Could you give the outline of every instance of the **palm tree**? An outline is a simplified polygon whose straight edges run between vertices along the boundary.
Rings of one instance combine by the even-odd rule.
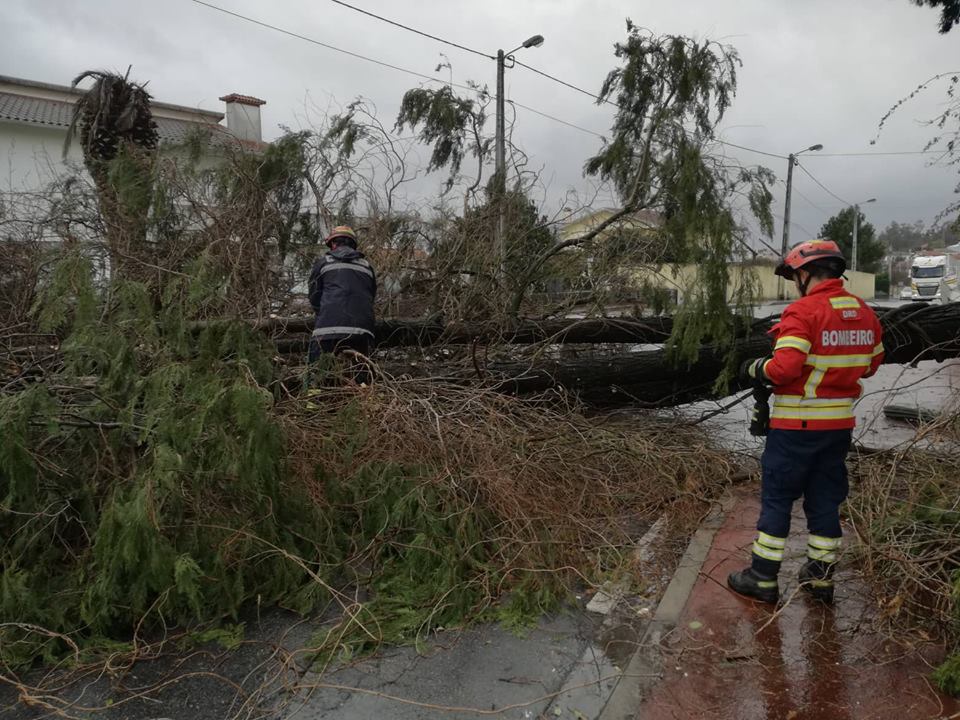
[[[95,82],[76,102],[64,149],[65,154],[73,138],[78,136],[82,147],[84,163],[95,183],[101,212],[105,225],[112,272],[130,279],[147,280],[148,276],[147,220],[152,194],[155,153],[159,138],[150,107],[151,96],[143,85],[129,81],[129,67],[126,75],[101,71],[84,71],[71,82],[74,88],[88,78]]]

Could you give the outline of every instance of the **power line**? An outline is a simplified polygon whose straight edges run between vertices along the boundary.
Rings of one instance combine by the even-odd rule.
[[[514,63],[543,77],[587,96],[597,102],[611,105],[618,108],[617,104],[609,100],[603,99],[598,95],[552,75],[522,62],[514,58]]]
[[[788,156],[780,155],[752,148],[736,144],[726,141],[714,138],[715,141],[721,144],[754,153],[784,160],[788,160]]]
[[[347,50],[209,3],[204,0],[191,0],[195,3],[245,21],[315,45],[431,82],[441,82],[473,93],[476,89],[462,84],[442,81],[429,75]],[[330,0],[336,4],[413,33],[494,61],[494,56],[392,20],[339,0]],[[618,107],[618,105],[576,85],[513,58],[515,63],[545,78],[589,97],[595,101]],[[938,154],[940,151],[904,151],[906,152],[822,153],[812,157],[852,157]],[[514,102],[516,106],[556,122],[603,139],[603,135],[522,104]],[[713,142],[764,156],[787,160],[785,156],[715,138],[710,138]],[[844,201],[824,187],[826,191],[842,202]],[[808,171],[800,166],[808,175]]]
[[[191,0],[195,3],[248,22],[334,51],[384,67],[402,72],[433,82],[443,82],[436,78],[399,66],[375,59],[316,40],[285,29],[214,5],[201,0]],[[473,91],[470,87],[454,83],[448,83],[461,89]]]
[[[795,193],[812,207],[817,210],[825,214],[829,214],[830,211],[815,203],[808,197],[795,187],[793,187],[791,191]],[[785,186],[786,185],[785,181],[780,178],[777,178],[777,182],[781,185]]]
[[[339,0],[331,0],[332,2],[360,13],[389,24],[442,43],[486,58],[492,60],[496,60],[496,57],[489,54],[445,39],[408,26],[398,22],[389,19]]]
[[[259,20],[225,9],[201,0],[191,0],[195,3],[259,26],[356,58],[384,67],[409,74],[416,77],[432,82],[441,82],[473,93],[476,89],[465,85],[441,80],[410,69],[375,59],[319,41],[314,39]],[[574,129],[602,138],[600,134],[525,105],[511,101],[518,107]]]
[[[821,188],[830,195],[841,202],[846,206],[853,205],[837,195],[828,188],[808,171],[798,160],[795,164]]]
[[[813,238],[817,237],[817,235],[811,232],[806,228],[794,220],[791,219],[790,224],[791,227],[794,227],[802,231],[810,237]],[[784,216],[776,213],[772,213],[773,216],[783,222]],[[779,256],[780,250],[774,250]]]
[[[330,0],[337,4],[402,29],[486,58],[492,60],[497,60],[494,56],[483,52],[389,19],[350,4],[341,0]],[[551,81],[566,87],[584,95],[599,103],[619,107],[617,104],[607,99],[602,99],[598,95],[567,81],[513,58],[514,63]],[[784,156],[739,145],[715,138],[711,139],[721,144],[762,155],[783,159],[788,159]],[[514,103],[519,107],[526,109],[566,125],[602,138],[603,136],[594,132],[525,106]]]
[[[561,119],[512,100],[508,100],[509,103],[518,107],[556,122],[595,136],[601,139],[605,139],[605,137],[599,133]]]
[[[941,154],[943,151],[935,150],[928,150],[924,151],[901,151],[879,152],[862,152],[840,153],[824,153],[820,152],[806,156],[809,159],[813,159],[825,157],[855,157],[886,156],[903,156],[920,155]]]

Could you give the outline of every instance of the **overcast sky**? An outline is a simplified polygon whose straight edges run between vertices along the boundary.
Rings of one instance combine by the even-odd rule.
[[[738,95],[723,124],[722,139],[782,156],[820,142],[824,152],[807,154],[803,161],[809,171],[844,202],[878,198],[863,210],[879,229],[891,221],[930,220],[955,197],[956,168],[929,167],[926,156],[827,157],[828,153],[920,151],[932,132],[921,123],[943,105],[944,85],[897,112],[874,147],[869,144],[884,113],[899,98],[935,73],[960,70],[960,29],[943,37],[936,33],[938,12],[903,0],[702,0],[350,0],[351,4],[482,51],[509,50],[537,32],[547,38],[543,47],[521,51],[520,60],[594,92],[615,63],[613,43],[625,37],[625,17],[658,33],[680,33],[734,44],[743,59]],[[299,127],[310,119],[306,107],[345,104],[360,94],[374,102],[387,125],[393,123],[403,91],[422,82],[416,78],[233,18],[187,0],[3,0],[3,41],[0,45],[0,74],[66,84],[76,73],[89,68],[125,69],[132,63],[136,80],[146,81],[157,100],[210,109],[223,109],[218,97],[230,91],[255,95],[268,101],[263,110],[265,136],[275,138],[281,125]],[[210,0],[213,4],[351,51],[446,80],[449,74],[433,72],[444,52],[452,64],[453,82],[495,82],[493,62],[396,28],[325,0]],[[543,170],[548,202],[558,203],[567,187],[583,187],[582,162],[600,146],[596,136],[518,108],[515,140]],[[581,95],[516,66],[507,73],[507,97],[600,135],[608,133],[610,114]],[[843,206],[800,171],[795,173],[791,242],[815,235],[824,221]],[[728,154],[746,164],[763,163],[785,179],[787,161],[728,148]],[[783,183],[776,187],[776,215],[783,215]]]

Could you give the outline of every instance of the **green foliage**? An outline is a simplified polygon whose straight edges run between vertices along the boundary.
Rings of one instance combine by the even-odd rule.
[[[395,125],[395,130],[402,131],[407,124],[412,129],[422,126],[419,132],[422,143],[433,144],[433,151],[427,167],[428,171],[439,169],[450,164],[452,174],[457,174],[462,161],[466,134],[474,112],[474,102],[456,96],[451,87],[445,86],[436,90],[424,88],[411,89],[405,93]]]
[[[947,694],[960,697],[960,653],[956,653],[952,655],[937,668],[932,675],[933,680],[940,690]]]
[[[555,609],[565,592],[553,575],[517,571],[507,577],[503,568],[504,547],[498,537],[496,517],[486,510],[466,484],[432,482],[432,468],[377,464],[360,466],[350,477],[323,474],[341,556],[348,558],[345,568],[359,574],[355,579],[370,589],[371,597],[356,612],[335,622],[316,637],[317,662],[323,666],[335,659],[345,660],[373,651],[383,643],[414,643],[420,647],[432,631],[483,618],[500,620],[513,629],[527,627],[546,611]],[[337,420],[350,442],[362,446],[366,441],[349,406]],[[501,605],[494,604],[500,591],[509,590],[509,598]],[[340,447],[349,463],[350,447]]]
[[[714,128],[730,105],[736,90],[736,70],[741,61],[733,48],[680,36],[656,36],[627,20],[627,43],[615,43],[615,55],[623,64],[607,75],[598,96],[598,104],[615,98],[617,108],[611,138],[602,151],[586,162],[585,173],[613,181],[623,197],[628,198],[638,195],[641,202],[655,192],[658,145],[669,150],[690,131],[683,125],[689,124],[694,134],[707,138],[713,137]]]
[[[457,96],[449,85],[439,89],[417,88],[409,90],[404,94],[395,124],[395,131],[402,131],[407,125],[412,130],[418,130],[418,139],[433,148],[427,168],[428,172],[449,166],[451,172],[447,183],[448,189],[455,182],[467,149],[482,161],[489,149],[490,141],[481,137],[481,132],[486,118],[483,103]],[[480,99],[486,98],[486,92],[478,89]],[[472,134],[473,143],[468,143],[468,136]]]
[[[146,290],[138,284],[119,280],[102,299],[93,291],[89,265],[69,254],[54,273],[38,309],[46,324],[63,329],[65,377],[91,378],[94,384],[64,395],[41,383],[0,400],[0,537],[0,616],[72,636],[83,645],[124,634],[143,619],[145,626],[183,624],[235,617],[242,605],[252,599],[267,603],[286,598],[295,605],[323,600],[322,593],[302,591],[312,582],[302,568],[271,556],[268,549],[320,559],[329,530],[327,518],[296,488],[285,481],[285,443],[272,413],[273,397],[262,388],[273,375],[268,348],[256,331],[236,322],[210,323],[197,332],[186,328],[186,307],[206,302],[195,277],[169,289],[166,306],[156,315]],[[50,660],[65,648],[61,640],[16,626],[0,630],[0,654],[7,663],[24,664],[39,656]]]
[[[960,0],[911,0],[915,5],[941,9],[941,15],[939,21],[939,31],[942,35],[948,33],[955,25],[960,24]]]
[[[876,237],[876,232],[874,226],[865,220],[865,216],[861,210],[859,214],[858,237],[858,270],[865,272],[876,273],[881,269],[882,261],[886,253],[886,248]],[[831,239],[837,243],[850,264],[853,252],[852,246],[854,219],[854,210],[852,206],[842,210],[828,220],[820,229],[820,237]]]
[[[627,40],[614,46],[619,65],[607,75],[598,95],[598,103],[614,102],[617,108],[609,141],[585,164],[585,173],[613,183],[620,196],[622,208],[605,222],[627,221],[641,210],[663,219],[647,246],[662,251],[658,261],[694,264],[698,270],[690,288],[683,288],[683,303],[677,317],[670,347],[678,361],[692,361],[708,336],[732,349],[731,332],[737,320],[728,307],[728,299],[740,304],[739,314],[746,313],[752,283],[741,286],[732,298],[727,298],[730,262],[736,257],[744,232],[737,220],[735,201],[743,197],[764,233],[771,236],[774,224],[771,212],[773,173],[763,168],[734,168],[708,151],[716,127],[734,99],[739,58],[734,48],[675,35],[658,36],[627,21]],[[601,223],[581,237],[558,243],[531,262],[526,278],[533,279],[545,260],[566,247],[603,238],[609,226]],[[523,283],[512,304],[516,312]],[[736,359],[732,350],[727,359],[731,368]]]
[[[244,623],[228,624],[222,626],[186,634],[178,643],[179,648],[183,651],[189,650],[210,643],[215,643],[225,650],[233,650],[239,647],[244,640],[245,628]]]

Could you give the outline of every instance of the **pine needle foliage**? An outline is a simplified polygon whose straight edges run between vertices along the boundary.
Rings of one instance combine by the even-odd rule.
[[[105,296],[98,298],[83,258],[67,257],[55,273],[44,299],[66,299],[59,314],[42,300],[40,311],[44,324],[65,331],[63,389],[42,383],[0,399],[0,535],[0,616],[91,642],[124,635],[142,620],[147,627],[235,617],[244,602],[302,601],[308,575],[302,567],[278,560],[266,548],[308,557],[322,557],[317,544],[330,534],[326,517],[297,488],[285,482],[285,445],[271,411],[274,399],[266,390],[274,371],[263,339],[243,324],[226,321],[209,324],[198,333],[185,328],[189,303],[202,303],[204,291],[193,281],[167,291],[168,304],[157,314],[145,288],[135,282],[116,280]],[[38,656],[50,659],[65,648],[60,642],[16,627],[0,629],[0,654],[7,663],[23,664]]]

